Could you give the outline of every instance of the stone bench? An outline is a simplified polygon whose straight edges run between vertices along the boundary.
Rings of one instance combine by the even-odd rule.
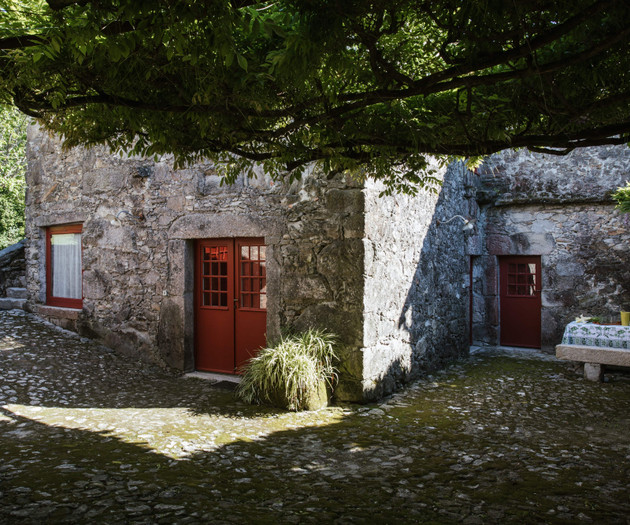
[[[556,346],[556,357],[567,360],[582,362],[584,363],[584,377],[589,380],[596,381],[601,381],[603,377],[603,365],[609,365],[625,367],[630,367],[630,350],[626,349],[578,345],[568,344],[561,344]]]

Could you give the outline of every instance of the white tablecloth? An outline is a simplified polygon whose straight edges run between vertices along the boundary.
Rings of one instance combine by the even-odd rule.
[[[589,323],[570,322],[567,326],[564,333],[562,344],[567,344],[625,349],[630,349],[630,326],[610,325],[600,325]]]

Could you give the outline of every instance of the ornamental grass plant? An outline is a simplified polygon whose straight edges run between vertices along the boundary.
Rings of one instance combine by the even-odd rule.
[[[242,379],[237,389],[237,396],[246,402],[256,404],[269,404],[295,411],[313,409],[326,405],[328,397],[328,390],[332,388],[337,377],[337,371],[334,365],[337,358],[334,348],[336,340],[335,336],[322,330],[311,329],[306,332],[283,337],[277,344],[260,350],[256,357],[252,358],[244,368]]]

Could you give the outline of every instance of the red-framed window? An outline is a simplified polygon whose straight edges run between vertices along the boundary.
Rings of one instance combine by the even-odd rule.
[[[229,246],[203,246],[201,255],[202,261],[201,275],[202,281],[201,306],[205,308],[215,308],[224,310],[228,309],[229,292],[228,290],[229,268],[230,257],[229,256]]]
[[[513,263],[509,262],[507,266],[507,296],[516,297],[535,297],[539,287],[536,264],[534,263]]]
[[[237,294],[239,301],[240,309],[257,310],[266,310],[267,305],[266,284],[266,248],[263,239],[242,239],[237,241],[238,267],[237,265],[238,284]]]
[[[83,305],[82,296],[82,247],[81,243],[82,229],[82,224],[70,224],[72,225],[52,226],[47,228],[46,233],[46,301],[48,305],[80,309]]]

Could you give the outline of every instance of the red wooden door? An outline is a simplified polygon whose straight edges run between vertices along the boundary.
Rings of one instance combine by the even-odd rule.
[[[236,291],[237,297],[235,301],[235,354],[236,368],[238,368],[255,355],[255,351],[266,344],[266,250],[263,239],[235,239],[235,244],[237,252],[237,273]]]
[[[212,239],[196,241],[196,281],[195,285],[196,327],[195,363],[198,370],[234,373],[266,342],[266,251],[263,239],[255,238],[236,239]]]
[[[522,347],[541,348],[541,261],[539,256],[510,256],[500,258],[500,339],[501,345]]]

